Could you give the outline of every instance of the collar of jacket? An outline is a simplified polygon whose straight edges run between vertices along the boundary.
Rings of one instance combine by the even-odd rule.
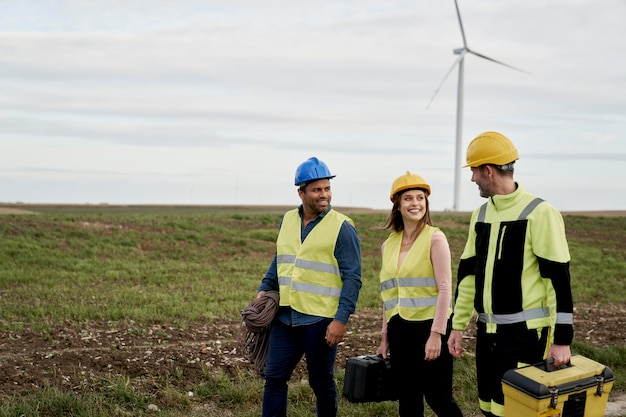
[[[516,205],[522,198],[525,193],[524,189],[517,181],[515,183],[517,187],[515,191],[509,194],[503,195],[495,195],[489,198],[489,204],[497,211],[502,211],[512,207]]]

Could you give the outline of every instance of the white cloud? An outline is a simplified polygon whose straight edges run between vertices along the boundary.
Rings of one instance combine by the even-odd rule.
[[[0,201],[56,202],[297,204],[291,181],[296,165],[315,154],[336,172],[334,204],[386,208],[389,183],[407,169],[420,173],[433,184],[433,210],[452,207],[457,71],[453,71],[427,110],[425,106],[456,57],[451,51],[463,45],[453,2],[305,1],[297,2],[197,1],[29,2],[0,2],[0,89],[0,162]],[[626,31],[621,22],[626,5],[618,0],[563,2],[459,1],[468,45],[482,54],[531,72],[530,76],[470,55],[465,61],[464,147],[479,132],[498,129],[512,138],[522,154],[517,174],[527,188],[565,210],[626,209],[625,185],[612,178],[624,178],[626,149],[626,79],[622,46]],[[470,210],[481,202],[467,172],[463,172],[461,209]],[[589,195],[580,198],[581,185]]]

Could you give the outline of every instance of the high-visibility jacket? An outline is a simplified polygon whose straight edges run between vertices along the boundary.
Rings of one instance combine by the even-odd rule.
[[[554,330],[554,344],[570,345],[573,337],[573,306],[570,283],[569,264],[570,258],[562,216],[552,205],[528,193],[518,183],[516,191],[510,194],[493,196],[472,214],[467,242],[459,264],[458,278],[453,321],[453,330],[465,330],[474,310],[478,313],[478,319],[486,324],[487,333],[495,333],[499,325],[525,322],[529,330],[549,326]]]
[[[400,267],[397,266],[402,240],[403,231],[392,233],[385,242],[383,258],[380,274],[380,285],[381,297],[384,304],[386,318],[387,322],[396,314],[409,321],[420,321],[434,318],[435,314],[438,291],[430,255],[432,235],[440,229],[426,225],[417,238]]]
[[[324,317],[333,318],[337,310],[342,287],[342,281],[337,260],[334,255],[337,238],[342,225],[346,221],[353,223],[350,218],[334,210],[330,210],[310,232],[304,241],[301,240],[301,220],[297,208],[287,212],[283,218],[277,241],[277,265],[280,299],[280,306],[289,306],[293,309],[302,313]]]

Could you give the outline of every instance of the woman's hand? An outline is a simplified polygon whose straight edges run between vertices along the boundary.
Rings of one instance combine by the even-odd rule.
[[[383,359],[387,359],[388,358],[389,346],[387,339],[387,335],[388,334],[384,333],[382,335],[381,342],[375,353],[378,355],[382,355]]]
[[[425,360],[435,360],[440,356],[442,343],[441,338],[441,334],[431,331],[425,347]]]

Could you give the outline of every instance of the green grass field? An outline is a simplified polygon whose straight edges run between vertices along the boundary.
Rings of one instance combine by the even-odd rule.
[[[120,206],[20,206],[10,206],[32,214],[7,214],[0,216],[0,337],[6,339],[27,334],[43,335],[61,328],[89,328],[91,323],[106,323],[113,328],[119,323],[132,323],[140,331],[162,324],[182,329],[201,323],[238,320],[240,311],[254,295],[272,257],[278,224],[284,209],[280,207]],[[116,373],[93,380],[85,386],[52,386],[43,381],[28,395],[15,396],[0,392],[0,416],[132,416],[154,415],[148,405],[157,405],[161,416],[259,416],[262,382],[244,369],[236,376],[207,372],[205,381],[184,389],[170,380],[155,379],[149,387]],[[607,306],[626,308],[626,217],[566,215],[565,219],[571,254],[572,285],[575,303],[595,306],[600,310]],[[378,283],[380,245],[388,233],[378,229],[387,213],[357,211],[352,215],[362,240],[363,286],[357,309],[379,309]],[[595,345],[577,338],[573,350],[611,367],[616,376],[614,391],[626,391],[626,348],[623,343]],[[453,276],[463,247],[469,221],[469,213],[433,213],[433,220],[446,234],[451,245]],[[455,385],[459,402],[468,416],[477,411],[472,358],[468,357],[455,364]],[[290,416],[313,416],[314,403],[309,386],[295,383],[290,390]],[[355,417],[395,414],[394,403],[350,404],[341,399],[341,415]],[[5,352],[0,358],[0,366],[8,366],[7,357],[21,352]],[[171,378],[185,378],[181,371],[174,370]],[[89,372],[77,364],[77,372]]]

